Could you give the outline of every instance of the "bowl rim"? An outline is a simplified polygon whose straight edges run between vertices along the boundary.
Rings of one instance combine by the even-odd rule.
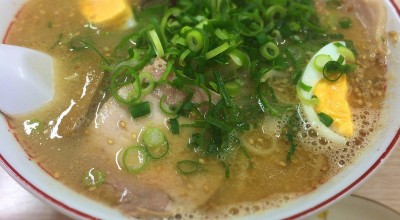
[[[371,166],[358,178],[349,185],[339,192],[314,206],[307,209],[291,216],[284,218],[284,220],[297,219],[301,218],[306,217],[312,213],[323,208],[330,204],[332,204],[340,198],[348,193],[361,183],[375,171],[393,151],[400,137],[400,129],[399,127],[393,138],[389,144],[378,158],[375,163]],[[63,212],[63,213],[72,215],[82,219],[99,219],[99,218],[89,214],[85,213],[58,200],[53,197],[40,189],[28,180],[19,172],[6,160],[0,152],[0,167],[3,167],[7,173],[18,179],[20,183],[24,183],[23,187],[31,189],[37,197],[48,203],[53,204],[56,209]],[[396,3],[396,0],[387,0],[388,4],[392,6],[397,14],[398,18],[400,18],[400,4]],[[10,30],[13,25],[14,21],[12,21],[9,25],[1,42],[4,44]],[[12,127],[7,117],[4,118],[8,124],[8,126],[11,130]],[[18,11],[15,17],[16,19],[24,6],[22,6]],[[13,136],[17,139],[15,135]]]

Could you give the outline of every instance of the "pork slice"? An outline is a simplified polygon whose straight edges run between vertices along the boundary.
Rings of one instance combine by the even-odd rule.
[[[370,41],[371,45],[375,45],[375,52],[379,55],[386,55],[386,46],[387,48],[386,42],[381,39],[386,39],[386,25],[387,21],[386,10],[384,3],[380,0],[345,0],[346,7],[350,10],[354,10],[366,31],[366,35]]]
[[[126,213],[135,215],[138,210],[154,213],[167,213],[193,210],[205,203],[220,186],[224,178],[224,168],[220,163],[206,158],[201,158],[193,152],[187,148],[187,142],[195,130],[188,128],[182,129],[178,137],[170,132],[166,122],[169,118],[159,108],[160,97],[166,95],[171,104],[182,102],[187,94],[169,86],[155,89],[153,93],[144,97],[144,101],[148,101],[151,107],[151,114],[137,119],[132,118],[126,106],[119,103],[112,97],[99,109],[94,120],[88,127],[85,145],[94,149],[100,149],[112,160],[116,158],[116,164],[121,172],[125,172],[122,161],[122,152],[128,147],[142,144],[141,134],[146,128],[153,127],[161,129],[166,136],[170,147],[167,155],[159,160],[150,160],[146,168],[140,174],[131,174],[129,181],[122,177],[114,175],[106,184],[110,190],[123,198],[120,204],[122,210]],[[202,162],[202,171],[194,175],[187,176],[180,174],[177,170],[177,163],[182,160],[198,160]],[[157,59],[154,64],[145,68],[156,78],[165,68],[165,62]],[[206,95],[195,90],[192,101],[200,103],[208,100]],[[133,86],[126,86],[119,91],[121,96],[126,97]],[[189,119],[184,119],[186,123],[190,123]],[[157,62],[163,62],[162,66]],[[149,200],[147,197],[155,198]]]
[[[159,99],[166,94],[166,103],[170,105],[176,105],[183,102],[188,94],[187,92],[182,91],[167,84],[162,84],[164,85],[157,86],[154,90],[152,94]],[[147,65],[142,71],[151,73],[152,77],[157,81],[161,78],[166,69],[167,64],[164,60],[160,58],[156,58],[152,65]],[[193,97],[191,101],[194,103],[200,103],[208,101],[208,96],[204,90],[196,86],[192,86]],[[215,104],[220,100],[220,95],[210,90],[211,98],[211,102]],[[171,81],[175,79],[176,77],[174,73],[170,73],[167,80]]]
[[[178,161],[189,159],[199,159],[187,147],[187,141],[193,131],[186,130],[181,132],[182,139],[173,136],[165,125],[166,117],[158,107],[158,100],[151,96],[147,100],[151,104],[152,110],[151,115],[137,119],[132,118],[125,106],[122,106],[113,98],[107,101],[100,110],[96,118],[88,129],[88,136],[85,145],[95,148],[101,148],[111,159],[118,158],[117,166],[124,170],[121,160],[121,152],[129,146],[140,144],[140,135],[143,130],[149,127],[156,127],[162,130],[167,137],[170,147],[168,154],[163,158],[159,160],[150,160],[147,167],[140,174],[132,174],[132,178],[128,183],[118,179],[116,174],[112,182],[106,182],[113,187],[115,191],[127,195],[122,204],[129,204],[129,206],[122,205],[127,213],[136,211],[138,206],[149,211],[164,212],[176,212],[180,210],[192,210],[205,203],[209,198],[218,188],[223,181],[224,173],[224,169],[220,163],[205,160],[205,165],[207,171],[201,172],[195,175],[185,176],[177,172],[176,166]],[[154,197],[156,199],[140,199],[143,187],[148,190],[146,195]],[[154,189],[153,193],[148,189]]]

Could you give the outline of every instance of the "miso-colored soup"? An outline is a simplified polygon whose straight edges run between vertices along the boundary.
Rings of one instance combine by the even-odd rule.
[[[32,48],[50,54],[56,62],[55,98],[35,112],[10,118],[14,131],[29,156],[34,160],[52,177],[85,196],[120,210],[128,216],[145,218],[150,217],[210,219],[247,215],[283,205],[312,191],[344,169],[363,154],[379,129],[381,105],[385,97],[386,77],[386,54],[385,11],[381,1],[322,1],[300,0],[262,1],[205,0],[149,1],[31,0],[21,10],[6,38],[6,43]],[[319,50],[329,45],[331,50]]]

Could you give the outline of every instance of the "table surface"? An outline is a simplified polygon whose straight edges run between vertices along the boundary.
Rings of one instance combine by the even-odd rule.
[[[69,220],[69,218],[57,212],[27,192],[12,179],[4,170],[0,168],[0,220],[23,220],[32,219],[51,220],[55,219],[60,220]],[[391,156],[379,170],[365,183],[357,190],[354,193],[354,194],[375,200],[391,208],[400,212],[400,147],[398,146]],[[396,0],[394,1],[400,4],[400,0]]]

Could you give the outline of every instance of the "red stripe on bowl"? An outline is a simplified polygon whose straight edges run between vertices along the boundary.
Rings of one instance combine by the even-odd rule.
[[[15,169],[9,163],[0,153],[0,161],[18,178],[24,183],[25,183],[27,187],[31,188],[32,190],[36,192],[46,200],[69,212],[81,217],[92,220],[95,220],[100,219],[84,213],[73,208],[54,198],[41,190],[30,182],[25,178]]]

